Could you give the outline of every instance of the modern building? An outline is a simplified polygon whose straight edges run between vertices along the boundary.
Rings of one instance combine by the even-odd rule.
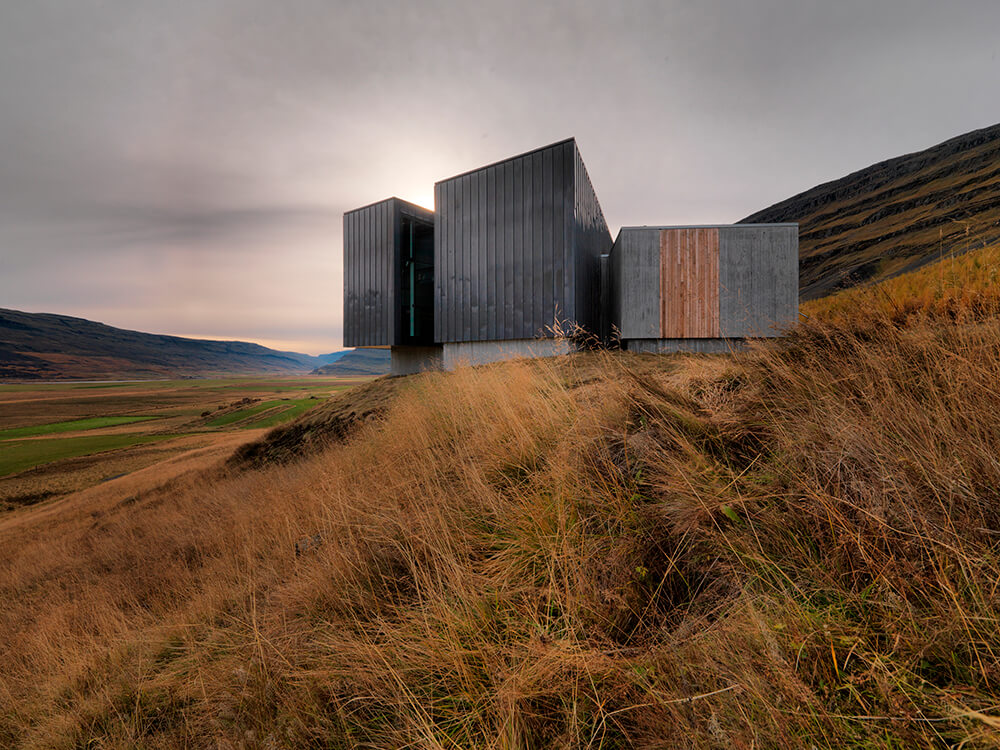
[[[616,331],[623,347],[637,351],[720,350],[751,336],[772,336],[797,319],[798,267],[797,225],[743,225],[704,227],[624,227],[614,243],[575,140],[571,138],[435,183],[435,212],[394,197],[344,214],[344,346],[391,348],[393,374],[488,362],[515,356],[542,356],[569,352],[574,345],[565,332],[584,331],[608,341]]]

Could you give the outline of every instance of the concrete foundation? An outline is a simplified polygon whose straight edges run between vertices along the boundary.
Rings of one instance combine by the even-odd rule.
[[[391,375],[406,375],[431,370],[441,370],[443,366],[443,354],[441,345],[434,345],[430,346],[391,346]]]
[[[657,353],[661,354],[682,352],[703,353],[725,353],[742,350],[746,347],[745,339],[737,338],[698,338],[674,339],[648,338],[650,339],[623,339],[621,343],[623,349],[631,352],[642,353]]]
[[[443,346],[443,365],[445,370],[452,370],[460,366],[479,365],[507,359],[555,356],[570,353],[573,349],[571,343],[564,339],[515,339],[498,341],[481,341],[446,343]]]

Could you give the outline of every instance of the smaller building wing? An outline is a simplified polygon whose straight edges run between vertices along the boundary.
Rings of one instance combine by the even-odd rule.
[[[694,226],[690,227],[623,227],[609,256],[610,318],[623,341],[655,340],[736,339],[778,336],[783,329],[795,323],[798,316],[798,230],[796,224]]]
[[[392,198],[345,213],[343,221],[344,249],[344,345],[348,347],[372,347],[431,343],[433,335],[433,212],[397,198]]]

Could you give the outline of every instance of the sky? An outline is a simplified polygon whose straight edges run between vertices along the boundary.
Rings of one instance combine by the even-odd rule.
[[[0,0],[0,307],[80,316],[124,328],[202,338],[245,340],[316,355],[342,348],[342,212],[394,195],[432,208],[434,181],[573,135],[577,140],[613,235],[621,225],[728,223],[820,183],[1000,120],[1000,3],[995,0],[703,0],[542,2],[538,0],[390,2],[379,0]]]

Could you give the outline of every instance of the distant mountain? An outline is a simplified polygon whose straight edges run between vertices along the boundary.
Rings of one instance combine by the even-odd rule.
[[[329,364],[335,362],[352,351],[354,351],[350,349],[343,350],[327,354],[316,355],[316,359],[322,364]]]
[[[951,252],[960,252],[990,243],[1000,237],[1000,124],[962,135],[928,149],[881,162],[834,181],[825,183],[745,218],[744,222],[798,222],[800,226],[800,286],[802,299],[811,299],[867,281],[878,281],[908,272]]]
[[[233,341],[210,341],[130,331],[75,317],[0,309],[0,379],[117,379],[262,373],[285,374],[307,372],[323,362],[320,358],[298,353],[277,351],[252,343]]]
[[[390,353],[389,349],[354,349],[345,352],[335,361],[315,369],[311,374],[320,375],[379,375],[388,374],[391,368]]]

